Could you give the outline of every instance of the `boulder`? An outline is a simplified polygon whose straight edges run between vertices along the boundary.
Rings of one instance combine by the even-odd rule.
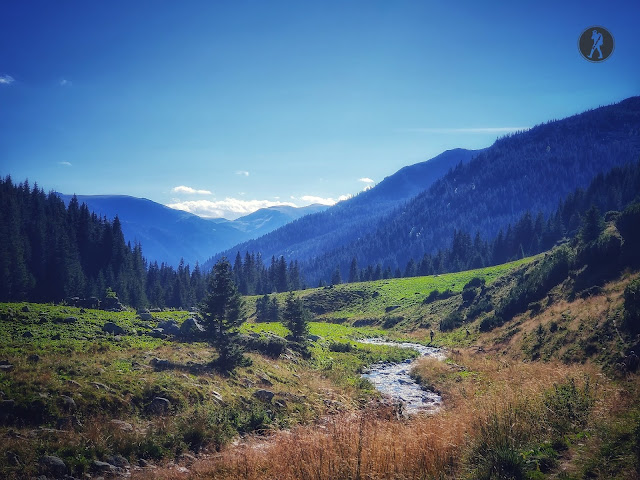
[[[144,321],[151,321],[153,320],[153,316],[147,311],[148,312],[143,312],[138,314],[140,319]]]
[[[122,469],[125,469],[130,467],[130,463],[129,462],[126,458],[121,455],[115,454],[117,455],[112,455],[106,458],[105,460],[110,464]]]
[[[39,463],[41,473],[52,475],[55,478],[60,478],[64,477],[67,473],[67,467],[63,460],[56,456],[49,455],[45,455],[39,458]]]
[[[15,367],[11,364],[4,364],[0,365],[0,372],[9,372],[13,370],[14,368]]]
[[[62,408],[66,411],[73,411],[77,409],[77,406],[74,400],[74,399],[69,396],[65,395],[61,395],[60,398],[60,403]]]
[[[107,462],[100,461],[94,460],[91,465],[91,471],[95,473],[109,473],[113,474],[117,473],[117,467]]]
[[[64,318],[61,320],[61,323],[69,324],[73,324],[77,323],[78,319],[77,317],[73,316],[69,316]]]
[[[130,432],[134,430],[134,428],[132,424],[121,420],[113,419],[114,420],[110,420],[110,424],[115,427],[119,428],[121,430],[126,432]]]
[[[153,413],[158,414],[164,414],[168,413],[171,407],[171,403],[168,399],[161,397],[155,397],[149,406],[149,410]]]
[[[40,362],[41,358],[39,355],[35,354],[32,354],[27,357],[27,361],[34,363]]]
[[[137,314],[139,315],[143,313],[149,313],[150,311],[149,309],[145,308],[138,308],[136,311]]]
[[[116,335],[120,335],[125,333],[125,331],[123,328],[112,322],[107,322],[102,328],[103,331]]]
[[[166,336],[163,329],[161,328],[155,328],[148,334],[151,336],[155,338],[163,338]]]
[[[158,328],[161,328],[165,334],[172,335],[177,335],[180,333],[180,329],[178,325],[175,320],[167,320],[158,323]]]
[[[258,399],[265,402],[271,402],[274,396],[274,394],[271,390],[261,389],[256,391],[253,395]]]
[[[203,326],[199,324],[195,318],[191,317],[184,321],[180,327],[180,331],[181,335],[186,336],[198,336],[205,332],[205,330]]]

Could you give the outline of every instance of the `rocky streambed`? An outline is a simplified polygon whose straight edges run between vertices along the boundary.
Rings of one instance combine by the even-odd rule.
[[[401,363],[393,363],[385,362],[372,365],[361,375],[368,380],[382,393],[390,397],[395,401],[402,404],[402,410],[404,414],[432,413],[438,410],[441,406],[442,397],[434,392],[424,389],[411,378],[410,372],[415,363],[415,359],[408,359]],[[421,356],[431,356],[444,361],[445,356],[441,349],[408,342],[391,342],[380,339],[365,339],[358,342],[362,343],[384,345],[388,345],[415,350],[419,352]]]

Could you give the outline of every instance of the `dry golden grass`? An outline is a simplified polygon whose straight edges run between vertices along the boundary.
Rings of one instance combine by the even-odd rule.
[[[450,357],[456,365],[443,364],[429,359],[422,359],[416,370],[421,378],[444,390],[445,408],[436,415],[397,420],[389,407],[368,408],[361,412],[331,416],[319,425],[299,427],[287,432],[279,432],[268,438],[252,438],[225,449],[219,454],[196,462],[187,475],[170,468],[155,470],[152,478],[170,479],[186,477],[200,479],[280,479],[285,480],[459,478],[470,472],[465,471],[465,462],[476,438],[496,419],[506,424],[511,436],[527,439],[545,432],[543,395],[555,385],[573,377],[580,387],[588,378],[596,399],[595,415],[606,415],[617,393],[600,375],[597,368],[592,366],[569,366],[556,363],[523,363],[466,351],[453,351]],[[137,473],[134,478],[147,478],[147,473]]]

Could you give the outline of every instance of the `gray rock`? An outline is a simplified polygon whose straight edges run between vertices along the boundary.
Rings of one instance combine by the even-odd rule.
[[[148,311],[146,312],[139,313],[139,318],[144,321],[151,321],[153,320],[153,316]]]
[[[168,413],[171,407],[171,403],[168,399],[161,397],[155,397],[151,403],[149,409],[152,413],[159,414],[164,414]]]
[[[256,391],[253,395],[258,399],[265,402],[271,402],[272,398],[274,397],[274,393],[272,391],[264,389],[261,389]]]
[[[149,309],[145,308],[138,308],[136,312],[139,315],[145,313],[149,313],[150,311]]]
[[[159,323],[158,324],[158,328],[161,328],[165,334],[173,335],[177,335],[180,333],[180,329],[178,325],[175,320],[166,320],[168,321],[163,321]]]
[[[73,324],[77,323],[78,319],[77,317],[73,316],[67,316],[69,317],[65,317],[62,321],[62,323],[69,324]]]
[[[124,457],[120,455],[116,454],[108,457],[105,460],[110,464],[122,469],[130,468],[130,464],[128,460]]]
[[[195,318],[191,317],[184,321],[180,327],[180,331],[181,335],[186,336],[196,336],[200,335],[206,331],[203,326],[199,324]]]
[[[120,335],[125,333],[125,331],[123,328],[112,322],[107,322],[102,328],[103,331],[116,335]]]
[[[163,329],[161,328],[154,328],[150,333],[149,331],[149,335],[155,338],[165,338],[166,336]]]
[[[66,381],[67,384],[71,386],[77,387],[81,387],[81,385],[79,382],[70,379]]]
[[[0,372],[9,372],[13,370],[14,368],[14,366],[10,364],[2,364],[4,365],[0,365]]]
[[[150,365],[154,367],[155,369],[160,370],[167,369],[171,367],[171,363],[168,359],[164,359],[154,358],[150,361]]]
[[[323,338],[317,335],[308,335],[308,339],[311,341],[315,342]]]
[[[133,431],[134,429],[133,425],[130,423],[120,420],[114,419],[110,421],[110,424],[118,428],[123,431]]]
[[[117,467],[107,462],[100,461],[94,460],[91,465],[91,470],[96,473],[110,473],[114,474],[117,473]]]
[[[141,458],[141,459],[138,460],[138,465],[143,468],[155,468],[155,465],[146,460]]]
[[[63,409],[67,411],[73,411],[77,409],[77,407],[76,403],[73,398],[70,397],[66,395],[61,395],[60,398],[60,402]]]
[[[52,475],[56,478],[62,478],[67,472],[67,467],[63,460],[56,456],[46,455],[39,458],[39,464],[42,473]]]

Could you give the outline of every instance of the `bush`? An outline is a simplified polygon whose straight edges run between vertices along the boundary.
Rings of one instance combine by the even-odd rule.
[[[633,334],[640,332],[640,278],[637,278],[626,287],[624,294],[624,307],[625,311],[624,324],[624,329]]]
[[[446,317],[440,321],[440,330],[443,332],[450,331],[462,325],[464,321],[463,315],[458,311],[454,311]]]
[[[462,298],[464,302],[468,304],[469,303],[474,300],[478,293],[478,290],[474,288],[468,288],[464,287],[466,288],[462,291]]]
[[[491,311],[493,307],[491,303],[487,299],[482,299],[477,303],[469,308],[467,315],[467,320],[470,321],[478,317],[483,313]]]
[[[483,278],[475,277],[465,284],[463,288],[464,290],[473,289],[481,287],[484,287],[486,280]]]
[[[569,433],[576,433],[586,425],[594,399],[590,387],[589,379],[587,378],[582,388],[577,387],[573,378],[569,378],[566,382],[558,385],[554,385],[553,389],[546,393],[544,400],[547,422],[556,438],[560,438]]]
[[[287,347],[287,342],[284,338],[274,335],[266,335],[264,336],[243,336],[242,341],[246,348],[250,350],[257,351],[265,355],[275,358],[279,357]]]
[[[338,342],[332,341],[329,345],[329,350],[333,352],[339,352],[341,353],[350,352],[354,349],[353,348],[352,344],[347,342],[343,343],[344,342]]]
[[[480,322],[479,329],[482,332],[488,332],[504,324],[504,320],[500,317],[494,316],[486,317]]]

